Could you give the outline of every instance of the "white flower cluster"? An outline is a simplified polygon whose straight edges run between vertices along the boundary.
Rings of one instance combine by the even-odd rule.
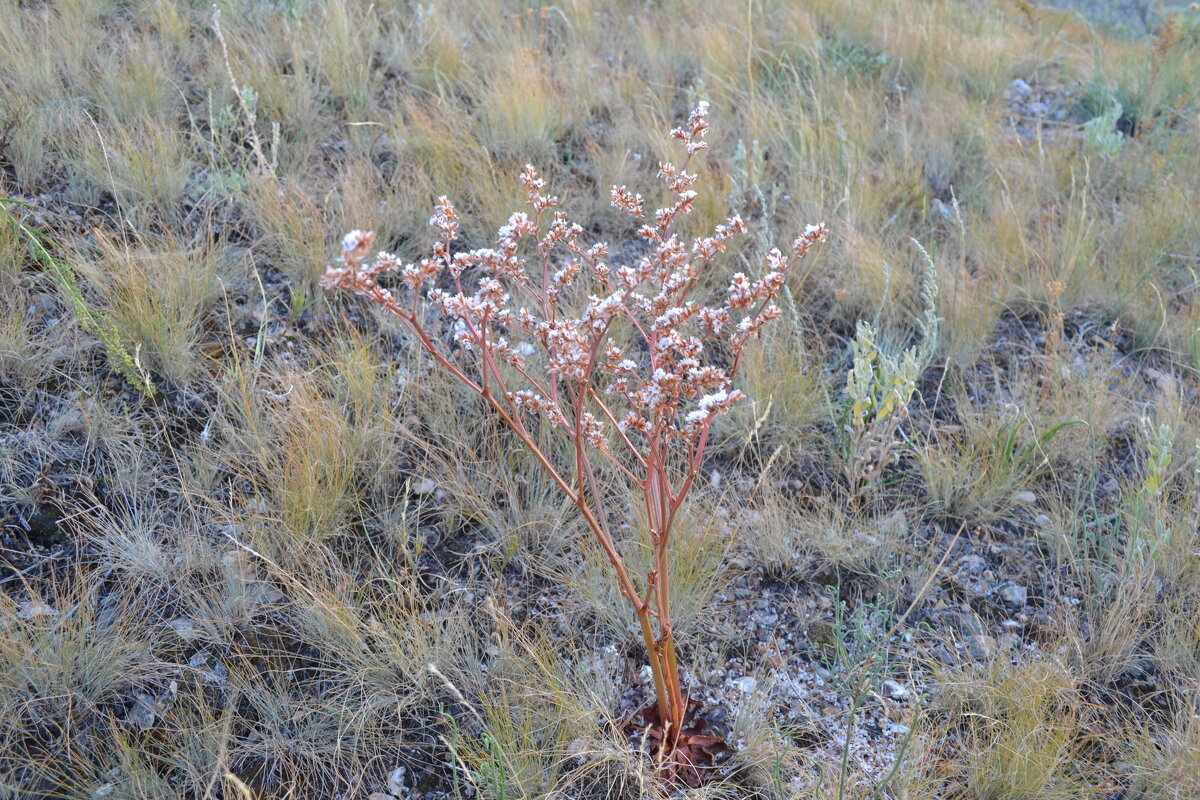
[[[705,269],[746,226],[736,214],[688,246],[674,233],[676,218],[694,209],[696,173],[686,171],[692,155],[706,148],[707,103],[700,103],[672,137],[683,143],[688,157],[681,166],[660,162],[658,176],[673,200],[647,218],[641,195],[613,186],[611,204],[641,222],[638,233],[651,249],[631,264],[611,265],[607,243],[582,244],[583,228],[570,222],[533,167],[527,165],[520,177],[531,211],[514,213],[497,233],[494,247],[455,251],[459,225],[456,211],[446,197],[438,198],[430,224],[440,232],[431,257],[410,265],[385,252],[367,262],[375,234],[354,229],[344,237],[340,262],[326,271],[323,286],[349,289],[402,316],[418,333],[423,345],[448,365],[459,358],[443,352],[423,326],[422,303],[437,309],[448,319],[451,339],[477,359],[476,379],[458,372],[482,392],[505,398],[515,412],[543,417],[575,439],[606,453],[614,427],[636,461],[646,462],[645,452],[678,437],[695,438],[744,395],[731,387],[740,352],[750,338],[781,312],[772,302],[784,283],[789,259],[776,249],[769,252],[764,276],[754,281],[741,272],[733,275],[723,302],[705,306],[689,298]],[[709,344],[722,336],[734,352],[728,367],[703,363]],[[826,236],[824,225],[813,225],[792,244],[792,255],[797,258]],[[406,306],[376,281],[385,272],[398,272],[406,291]],[[635,332],[638,342],[626,352],[612,337],[619,320],[621,330]],[[518,294],[527,304],[515,309],[510,304]],[[533,253],[535,267],[523,253]]]

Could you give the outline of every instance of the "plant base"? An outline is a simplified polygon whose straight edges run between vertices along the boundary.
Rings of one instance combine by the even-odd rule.
[[[686,708],[681,729],[676,737],[671,735],[657,702],[642,711],[640,723],[631,723],[631,729],[636,731],[649,746],[657,777],[664,785],[673,787],[682,785],[691,788],[696,788],[716,777],[719,760],[728,752],[728,746],[721,737],[707,733],[707,721],[697,715],[699,702],[685,700]]]

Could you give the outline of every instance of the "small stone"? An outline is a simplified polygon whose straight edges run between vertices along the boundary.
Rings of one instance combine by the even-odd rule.
[[[729,559],[728,564],[732,569],[739,570],[745,570],[750,568],[751,562],[749,558],[743,554],[736,554]]]
[[[882,687],[884,694],[891,699],[896,700],[906,699],[909,695],[909,691],[905,686],[893,680],[888,679],[883,682]]]
[[[170,621],[167,624],[182,640],[189,641],[197,636],[194,623],[190,620],[182,618],[178,618]]]
[[[412,493],[421,496],[432,494],[436,489],[436,483],[432,478],[424,477],[414,481],[411,485],[411,489]]]
[[[258,587],[257,601],[261,603],[271,604],[280,602],[285,599],[285,595],[274,587],[268,584],[260,584]]]
[[[223,663],[217,662],[210,671],[207,672],[204,677],[206,682],[211,684],[222,685],[226,682],[229,674],[228,669]]]
[[[398,766],[389,776],[387,782],[388,792],[394,797],[402,797],[405,791],[404,781],[407,769],[403,766]]]
[[[153,697],[143,694],[137,694],[134,703],[125,716],[125,723],[142,731],[148,730],[152,726],[156,718],[156,703]]]
[[[994,656],[997,650],[997,644],[994,638],[989,635],[983,634],[975,634],[967,637],[966,641],[968,652],[972,658],[977,661],[988,661]]]
[[[899,538],[905,536],[908,530],[908,523],[906,515],[903,510],[895,510],[877,522],[879,533],[883,536],[891,538]]]
[[[808,638],[811,643],[820,647],[832,647],[835,641],[835,633],[834,626],[829,621],[823,620],[814,620],[808,624],[807,632]]]
[[[934,647],[929,650],[930,654],[943,664],[950,666],[955,666],[959,664],[960,660],[956,651],[949,648],[941,643],[937,643]]]
[[[1028,97],[1032,90],[1030,84],[1021,78],[1017,78],[1010,83],[1006,94],[1010,100],[1016,101],[1020,101]]]
[[[57,617],[59,612],[46,604],[38,600],[34,600],[23,603],[18,614],[21,619],[29,620],[44,616],[53,617]]]
[[[1000,649],[1005,651],[1018,650],[1021,648],[1021,640],[1019,636],[1013,633],[1003,633],[998,640],[998,645]]]
[[[389,794],[381,792],[376,792],[369,795],[368,800],[395,800],[394,795]]]
[[[188,665],[193,669],[203,672],[203,676],[206,683],[223,685],[228,677],[228,669],[223,663],[217,662],[209,669],[202,669],[209,664],[207,651],[199,651],[189,658]]]
[[[970,554],[962,558],[960,562],[960,569],[964,569],[971,574],[977,575],[984,571],[986,567],[986,560],[979,556],[974,554]]]
[[[82,412],[78,409],[72,409],[55,420],[50,426],[50,434],[56,438],[60,436],[68,436],[77,437],[86,434],[86,424]]]
[[[1027,588],[1022,585],[1010,582],[1005,584],[998,590],[1001,598],[1008,607],[1015,609],[1023,608],[1026,604],[1028,595]]]
[[[1037,502],[1037,495],[1031,491],[1018,491],[1012,497],[1012,502],[1017,505],[1031,505]]]
[[[585,759],[590,750],[589,743],[583,738],[575,738],[568,746],[567,751],[570,756],[581,761]]]
[[[744,676],[736,681],[736,686],[742,693],[747,694],[753,693],[757,686],[757,680],[751,676]]]
[[[1165,393],[1173,393],[1175,389],[1176,383],[1174,376],[1154,368],[1146,368],[1145,375],[1149,378],[1155,381],[1159,390]]]
[[[236,547],[224,553],[221,560],[223,565],[226,569],[227,579],[236,579],[247,582],[255,579],[256,571],[248,553]]]
[[[93,791],[92,796],[95,798],[104,798],[112,795],[116,788],[114,783],[109,782],[98,787]]]
[[[955,215],[953,209],[941,199],[934,197],[931,206],[932,212],[936,214],[948,222],[955,222]]]
[[[953,618],[957,624],[958,628],[965,634],[969,636],[980,635],[986,633],[986,627],[978,615],[968,609],[963,612],[955,614]]]
[[[761,627],[770,628],[776,625],[779,619],[779,615],[775,613],[760,610],[755,612],[753,616],[755,623]]]

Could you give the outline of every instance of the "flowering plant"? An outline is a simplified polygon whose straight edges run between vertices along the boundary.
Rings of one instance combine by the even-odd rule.
[[[639,221],[638,236],[648,245],[646,254],[626,265],[612,264],[607,243],[584,244],[582,227],[570,222],[531,165],[520,176],[532,212],[515,212],[498,233],[494,247],[457,251],[458,217],[448,198],[438,198],[431,224],[441,232],[431,257],[407,264],[385,251],[370,257],[375,234],[354,229],[344,237],[340,262],[326,271],[321,286],[352,291],[401,319],[434,361],[488,401],[578,510],[611,563],[621,591],[638,619],[656,692],[656,705],[645,715],[663,776],[695,785],[719,741],[689,721],[689,703],[683,695],[671,621],[669,545],[675,520],[700,470],[713,421],[744,396],[732,386],[746,342],[782,312],[773,302],[784,281],[790,258],[775,248],[766,257],[766,275],[754,281],[743,273],[734,274],[721,301],[707,306],[692,299],[709,264],[746,225],[736,214],[689,246],[674,233],[676,218],[694,209],[696,174],[687,171],[691,158],[706,147],[708,103],[700,102],[683,125],[670,133],[687,151],[681,166],[660,162],[658,177],[672,194],[670,204],[647,215],[641,195],[613,186],[611,204]],[[645,504],[653,562],[640,582],[630,574],[610,526],[592,459],[606,458],[638,491]],[[559,459],[534,433],[540,424],[565,437],[571,457]],[[812,225],[791,245],[792,256],[799,258],[827,235],[824,225]],[[398,273],[401,293],[379,284],[381,274]],[[431,306],[442,314],[446,326],[432,328],[425,314]]]

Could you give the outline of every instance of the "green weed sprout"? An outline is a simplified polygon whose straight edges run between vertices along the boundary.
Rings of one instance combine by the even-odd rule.
[[[0,198],[0,213],[25,241],[33,258],[53,279],[84,331],[96,337],[103,343],[110,365],[132,385],[148,397],[155,395],[156,389],[148,372],[142,367],[136,354],[131,354],[121,341],[121,337],[111,319],[102,311],[89,306],[79,286],[77,274],[71,265],[56,258],[50,250],[56,246],[51,237],[24,224],[7,208],[9,203],[26,205],[17,201]]]
[[[880,479],[883,469],[898,458],[900,443],[897,437],[900,425],[908,418],[910,401],[916,390],[916,382],[927,367],[936,349],[941,320],[937,314],[937,278],[935,264],[923,247],[914,240],[926,263],[922,284],[923,316],[918,324],[922,339],[898,355],[887,352],[879,343],[878,331],[872,323],[859,320],[852,346],[852,365],[847,377],[843,429],[843,465],[848,487],[853,498],[860,498],[868,487]]]

